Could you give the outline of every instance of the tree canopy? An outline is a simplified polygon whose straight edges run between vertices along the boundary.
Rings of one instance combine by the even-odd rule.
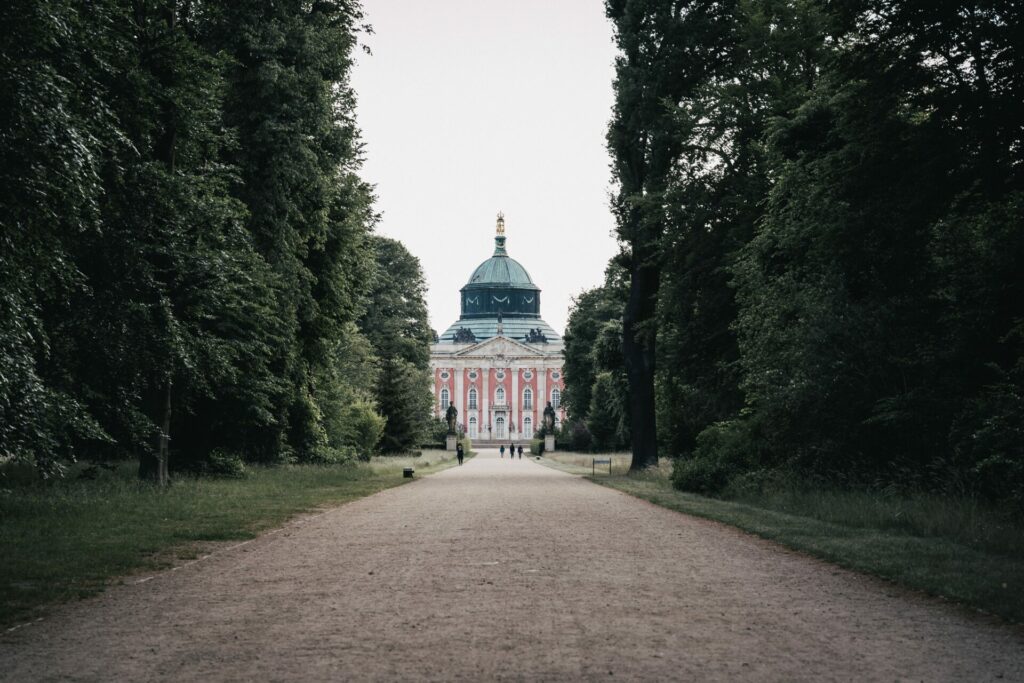
[[[334,462],[376,451],[388,414],[379,389],[393,360],[422,368],[430,339],[424,311],[395,313],[420,317],[401,350],[390,348],[394,316],[368,313],[376,284],[385,277],[394,291],[423,293],[418,264],[405,250],[402,270],[381,259],[371,190],[359,177],[362,153],[349,78],[362,20],[359,4],[350,0],[263,2],[214,0],[103,0],[86,6],[66,0],[15,0],[0,7],[0,324],[0,457],[33,462],[45,475],[56,475],[73,458],[138,458],[142,476],[166,479],[168,467],[198,467],[214,449],[260,462]]]
[[[736,477],[783,470],[832,481],[963,488],[1001,498],[1024,499],[1024,383],[1022,353],[1024,234],[1021,208],[1024,71],[1015,42],[1024,21],[1020,3],[871,0],[837,4],[811,0],[609,0],[606,5],[620,46],[609,146],[618,193],[614,200],[630,297],[622,304],[624,357],[632,395],[633,462],[650,463],[651,444],[637,437],[638,428],[655,435],[658,453],[676,458],[676,483],[685,489],[720,490]],[[568,401],[591,392],[592,372],[567,360]],[[636,411],[656,414],[656,431]]]

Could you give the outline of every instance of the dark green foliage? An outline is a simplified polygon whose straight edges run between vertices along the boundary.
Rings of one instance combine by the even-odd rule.
[[[385,372],[370,341],[381,316],[359,327],[377,268],[371,191],[358,177],[361,153],[348,77],[361,14],[355,2],[282,3],[154,0],[105,0],[85,6],[64,0],[16,1],[0,8],[0,294],[0,457],[32,462],[43,475],[57,474],[76,454],[97,460],[136,457],[145,477],[166,473],[166,445],[174,468],[209,472],[227,452],[251,461],[341,461],[375,452],[381,425],[374,388]],[[418,270],[389,273],[395,292],[423,287]],[[426,358],[429,330],[410,340],[403,357]],[[407,385],[409,372],[401,368],[395,375]]]
[[[574,300],[570,309],[564,339],[564,362],[563,367],[566,383],[562,396],[562,402],[571,419],[585,420],[590,409],[592,388],[599,368],[595,354],[595,349],[599,335],[604,326],[617,323],[621,326],[621,304],[610,297],[607,288],[599,287],[584,292]],[[621,349],[619,349],[616,365],[621,367]]]
[[[622,53],[616,60],[615,103],[607,137],[617,191],[612,204],[623,249],[620,261],[626,272],[630,290],[623,309],[623,360],[629,386],[632,457],[631,469],[638,471],[657,461],[656,390],[657,303],[661,281],[662,242],[666,226],[663,203],[679,157],[685,148],[673,125],[674,108],[680,99],[701,85],[707,71],[715,66],[719,44],[726,39],[731,3],[700,0],[681,2],[662,0],[606,0],[606,10],[615,27],[615,40]]]
[[[101,2],[87,15],[78,14],[72,2],[42,2],[26,0],[4,3],[0,9],[0,313],[0,458],[15,458],[37,464],[44,474],[60,474],[60,458],[74,455],[73,444],[80,439],[105,440],[109,438],[83,404],[86,395],[53,361],[55,342],[60,341],[48,321],[51,310],[69,315],[71,298],[87,286],[72,257],[73,240],[94,238],[100,230],[99,210],[103,148],[109,141],[106,130],[114,120],[108,105],[97,94],[105,71],[98,63],[106,52],[90,55],[86,45],[109,28],[114,13]]]
[[[418,446],[427,432],[433,399],[429,387],[429,347],[432,337],[424,298],[426,287],[419,261],[407,251],[401,243],[384,237],[373,237],[372,244],[376,259],[376,269],[370,285],[366,309],[360,323],[378,358],[379,375],[373,392],[381,413],[387,420],[381,442],[383,452],[401,452]]]
[[[628,388],[621,374],[604,371],[596,375],[593,387],[590,409],[587,416],[586,425],[592,440],[591,448],[598,451],[620,450],[629,444],[629,429],[627,404]]]
[[[672,481],[676,488],[706,494],[720,492],[739,475],[753,470],[760,463],[755,448],[761,436],[753,433],[749,420],[733,420],[713,424],[703,430],[698,437],[692,457],[675,460],[673,464]]]
[[[208,455],[203,472],[203,473],[215,476],[235,478],[240,478],[245,476],[246,472],[245,466],[241,456],[236,453],[230,453],[219,449],[215,449]]]
[[[448,426],[447,421],[443,418],[434,418],[430,420],[427,432],[427,436],[424,445],[429,444],[433,447],[441,446],[445,445],[448,432]]]
[[[1024,293],[1023,159],[1024,79],[1015,40],[1024,27],[1024,9],[1012,2],[935,3],[868,0],[838,5],[811,1],[714,3],[626,0],[608,3],[623,53],[618,69],[616,115],[609,138],[621,191],[617,208],[632,296],[644,285],[644,264],[661,265],[657,283],[643,290],[658,314],[637,327],[638,303],[626,306],[624,357],[631,368],[629,330],[656,334],[658,440],[662,454],[678,457],[675,480],[680,487],[708,492],[720,490],[736,477],[773,469],[842,485],[920,487],[1020,501],[1024,492],[1024,434],[1021,430]],[[597,393],[596,374],[576,369],[588,381],[580,394]],[[645,397],[634,397],[631,424],[637,430],[636,412]]]
[[[565,336],[564,368],[566,383],[563,397],[572,425],[565,430],[574,450],[618,450],[628,447],[630,440],[629,388],[623,358],[622,329],[622,314],[625,298],[625,288],[621,283],[621,270],[613,264],[607,272],[605,285],[585,292],[575,299],[570,313]],[[582,428],[578,438],[576,431]],[[585,438],[586,446],[580,445]]]
[[[353,121],[354,100],[347,84],[355,28],[361,16],[356,5],[342,1],[308,4],[296,1],[270,5],[260,2],[227,2],[210,26],[211,40],[231,55],[230,89],[225,108],[225,119],[238,130],[239,145],[232,156],[241,173],[237,193],[249,209],[248,227],[257,249],[273,270],[274,315],[280,322],[284,335],[270,346],[271,362],[288,382],[275,397],[273,422],[257,434],[257,448],[274,450],[280,442],[300,459],[313,459],[318,449],[338,447],[323,420],[325,399],[337,402],[338,378],[333,368],[336,342],[346,322],[356,319],[372,266],[365,243],[370,222],[369,190],[353,174],[359,163],[358,134]]]
[[[594,441],[592,435],[585,422],[571,422],[566,424],[564,431],[568,433],[571,445],[570,450],[578,452],[589,452],[593,446]]]
[[[378,451],[379,444],[386,425],[386,418],[378,414],[376,406],[372,401],[364,399],[351,402],[344,407],[340,415],[341,429],[339,439],[341,445],[355,450],[359,460],[366,462]]]

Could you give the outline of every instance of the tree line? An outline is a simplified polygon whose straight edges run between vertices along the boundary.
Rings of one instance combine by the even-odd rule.
[[[1024,58],[1024,7],[1009,0],[606,0],[618,47],[614,111],[607,135],[616,190],[612,202],[622,251],[608,265],[606,284],[577,299],[566,333],[566,406],[600,447],[631,446],[636,469],[661,455],[676,458],[673,481],[683,489],[715,493],[735,484],[761,484],[780,474],[850,486],[904,486],[978,494],[998,500],[1024,500]]]
[[[166,480],[168,466],[201,469],[226,457],[258,462],[335,462],[418,444],[429,410],[425,285],[419,262],[399,243],[374,234],[373,190],[359,177],[362,152],[349,79],[363,19],[356,0],[262,2],[255,0],[11,0],[0,8],[0,458],[31,462],[46,476],[58,475],[70,460],[139,458],[141,476]]]

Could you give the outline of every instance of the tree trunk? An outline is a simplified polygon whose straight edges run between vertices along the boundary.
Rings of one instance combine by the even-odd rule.
[[[630,405],[632,461],[630,471],[634,473],[658,462],[655,401],[656,303],[660,281],[658,268],[655,264],[653,251],[656,247],[645,240],[634,240],[629,297],[625,307],[623,319],[623,355],[630,393]],[[638,227],[637,233],[642,234],[646,231]],[[634,216],[634,220],[643,220],[638,216]]]
[[[166,387],[163,411],[163,420],[159,439],[158,456],[157,482],[159,486],[163,487],[169,484],[169,468],[168,470],[171,412],[172,382],[168,379]]]

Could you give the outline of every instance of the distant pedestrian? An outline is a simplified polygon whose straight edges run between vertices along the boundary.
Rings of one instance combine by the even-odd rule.
[[[514,459],[515,457],[515,447],[514,443],[510,443],[509,447],[510,459]]]
[[[464,451],[463,444],[458,441],[456,451],[458,463],[461,466],[464,460]]]
[[[503,443],[500,447],[500,456],[502,459],[505,451],[505,447]]]
[[[518,447],[518,453],[519,459],[522,459],[523,453],[523,448],[521,444]]]

